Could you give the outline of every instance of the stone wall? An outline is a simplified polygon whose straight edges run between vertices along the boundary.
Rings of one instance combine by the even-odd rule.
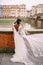
[[[15,48],[14,43],[14,39],[13,32],[0,32],[0,48]]]

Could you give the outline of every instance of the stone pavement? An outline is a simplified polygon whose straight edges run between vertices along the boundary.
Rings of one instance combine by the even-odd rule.
[[[17,62],[15,63],[10,61],[10,57],[11,58],[13,54],[11,53],[0,53],[0,65],[24,65],[26,64]]]

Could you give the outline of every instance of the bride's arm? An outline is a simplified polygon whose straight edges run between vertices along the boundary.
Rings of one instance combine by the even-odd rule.
[[[18,33],[23,37],[26,35],[24,29],[24,28],[21,24],[18,31]]]
[[[14,24],[12,24],[12,31],[14,31]]]
[[[17,23],[13,23],[12,26],[12,27],[13,32],[16,24]]]

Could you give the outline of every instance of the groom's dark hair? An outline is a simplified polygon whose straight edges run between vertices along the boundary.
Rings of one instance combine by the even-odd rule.
[[[16,23],[17,21],[17,24],[20,24],[21,20],[22,19],[17,19]]]

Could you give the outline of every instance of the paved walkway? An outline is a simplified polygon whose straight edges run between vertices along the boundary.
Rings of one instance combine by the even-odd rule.
[[[10,57],[11,58],[13,54],[9,53],[0,53],[0,65],[26,65],[23,63],[15,63],[10,61]]]

